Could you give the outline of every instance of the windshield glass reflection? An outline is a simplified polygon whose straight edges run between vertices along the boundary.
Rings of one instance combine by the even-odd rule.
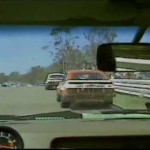
[[[0,25],[0,93],[1,97],[0,108],[0,114],[3,115],[9,114],[20,115],[32,114],[48,112],[56,112],[66,110],[75,109],[70,103],[68,108],[62,108],[67,105],[61,103],[61,101],[66,95],[67,99],[70,95],[75,98],[85,102],[88,101],[100,101],[108,103],[107,107],[103,105],[97,108],[92,103],[88,107],[83,105],[84,109],[98,110],[101,109],[113,109],[117,107],[136,109],[146,109],[145,104],[149,99],[149,79],[150,81],[149,72],[141,72],[130,68],[132,62],[132,68],[136,66],[145,67],[143,66],[149,65],[149,61],[143,63],[140,61],[130,60],[127,58],[116,58],[118,65],[117,72],[105,72],[99,73],[96,65],[96,60],[97,46],[106,43],[120,43],[127,42],[131,43],[135,36],[139,28],[137,27],[78,27],[38,26],[24,26]],[[68,72],[74,70],[75,71],[86,70],[92,71],[90,73],[84,72],[75,74],[69,78]],[[51,74],[49,79],[47,79],[47,74]],[[120,68],[124,71],[119,72]],[[63,77],[59,75],[57,75],[62,73]]]

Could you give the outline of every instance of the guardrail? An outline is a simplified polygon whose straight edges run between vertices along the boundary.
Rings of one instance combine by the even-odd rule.
[[[116,93],[117,92],[131,95],[136,95],[138,96],[150,98],[150,80],[140,80],[124,79],[114,79],[113,81]]]

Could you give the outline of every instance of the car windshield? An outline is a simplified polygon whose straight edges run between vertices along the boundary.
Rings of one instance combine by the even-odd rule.
[[[76,75],[75,79],[84,80],[84,79],[87,80],[97,80],[104,79],[104,77],[100,75],[96,74],[91,74],[93,75],[89,74],[85,74],[87,73],[83,74],[80,74]]]
[[[61,75],[50,75],[50,78],[60,78],[60,79],[64,77]]]
[[[103,102],[116,108],[135,109],[147,109],[144,103],[149,102],[150,94],[150,71],[147,69],[150,68],[150,60],[140,59],[124,58],[124,56],[120,57],[116,57],[117,64],[117,68],[116,72],[108,72],[96,73],[98,70],[96,63],[97,47],[105,43],[132,43],[134,40],[140,28],[135,26],[114,27],[84,26],[71,26],[62,27],[64,26],[34,25],[1,25],[0,28],[0,102],[0,115],[26,115],[40,113],[54,112],[71,110],[75,107],[70,107],[67,100],[72,100],[71,98],[79,100],[82,102],[90,101],[99,103],[99,100],[103,99]],[[62,75],[54,74],[55,73],[64,74],[66,77],[60,85],[58,81],[53,83],[49,81],[45,82],[47,75],[51,73],[50,78],[62,78]],[[150,42],[150,31],[149,27],[141,39],[140,43]],[[95,108],[94,105],[89,105],[90,109],[95,110],[95,109],[99,110],[103,108]],[[69,71],[80,71],[73,74],[69,74]],[[148,68],[143,71],[143,67]],[[90,73],[84,72],[88,70]],[[72,76],[69,78],[66,76]]]
[[[73,74],[68,74],[67,79],[70,80],[103,80],[107,78],[103,75],[103,74],[92,71],[88,72],[90,71],[84,71],[80,72],[82,71],[79,71],[75,72],[71,73]]]
[[[49,75],[49,78],[62,79],[63,77],[63,75]]]

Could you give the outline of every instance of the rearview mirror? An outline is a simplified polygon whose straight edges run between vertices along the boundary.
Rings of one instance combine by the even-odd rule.
[[[103,45],[100,45],[97,50],[97,67],[99,70],[106,71],[115,71],[116,69],[116,62],[115,58],[111,45],[107,44]]]
[[[149,70],[150,66],[150,44],[144,43],[132,44],[134,43],[113,43],[111,44],[104,44],[100,45],[97,49],[97,67],[99,70],[106,71],[115,71],[119,68],[143,71],[144,70]]]

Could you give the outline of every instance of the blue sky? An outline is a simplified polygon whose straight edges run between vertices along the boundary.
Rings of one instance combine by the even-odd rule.
[[[19,71],[20,73],[24,73],[28,71],[30,67],[39,65],[44,66],[48,66],[48,64],[52,63],[52,59],[49,54],[49,53],[43,50],[42,46],[46,45],[49,43],[50,45],[50,37],[49,35],[50,27],[39,27],[41,28],[35,27],[25,27],[21,26],[23,27],[0,27],[0,72],[3,72],[7,74],[13,71]]]
[[[2,73],[8,74],[14,71],[17,71],[22,74],[28,72],[31,67],[40,65],[45,67],[49,65],[53,62],[53,58],[48,51],[42,49],[43,46],[48,45],[49,45],[50,49],[54,49],[54,41],[50,35],[51,27],[49,26],[0,26],[0,73],[4,72]],[[128,42],[132,40],[134,35],[133,32],[135,32],[135,28],[129,28],[126,27],[122,28],[113,28],[113,30],[117,33],[118,37],[115,40],[115,42]],[[80,30],[78,30],[77,34],[79,34],[80,38],[77,43],[81,45],[87,44],[81,35],[82,31],[84,30],[80,28]]]

